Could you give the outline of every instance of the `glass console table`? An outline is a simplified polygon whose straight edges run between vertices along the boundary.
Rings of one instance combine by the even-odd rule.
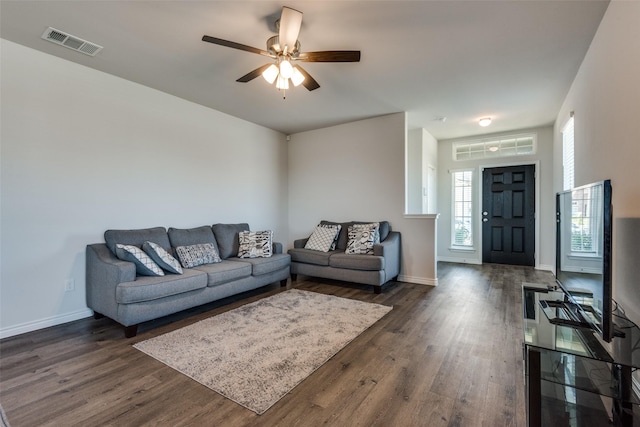
[[[636,326],[622,317],[620,311],[616,312],[615,322],[624,337],[615,337],[610,344],[602,340],[599,335],[590,329],[575,326],[552,324],[544,313],[551,305],[545,301],[562,301],[564,293],[539,285],[523,283],[525,384],[527,389],[527,423],[530,427],[545,426],[569,426],[573,427],[604,426],[640,426],[640,401],[633,390],[633,373],[640,365],[640,332]],[[562,316],[559,310],[555,316]]]

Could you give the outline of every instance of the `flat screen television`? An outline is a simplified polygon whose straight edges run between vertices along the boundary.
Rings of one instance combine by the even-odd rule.
[[[570,321],[585,324],[599,333],[604,341],[610,342],[615,334],[612,318],[612,189],[610,179],[556,193],[556,281],[566,295],[567,305],[570,309],[566,310]]]

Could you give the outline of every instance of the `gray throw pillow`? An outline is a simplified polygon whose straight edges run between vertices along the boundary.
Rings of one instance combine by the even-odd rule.
[[[175,248],[180,262],[184,268],[192,268],[201,265],[222,262],[215,247],[210,243],[206,243],[204,244],[199,244],[187,246],[179,246]]]

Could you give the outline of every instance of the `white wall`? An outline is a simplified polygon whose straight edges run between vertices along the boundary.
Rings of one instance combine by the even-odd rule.
[[[622,246],[627,251],[634,251],[628,244],[627,236],[640,222],[625,219],[640,217],[640,181],[637,176],[640,159],[640,79],[640,2],[614,0],[610,3],[596,34],[557,117],[554,133],[554,187],[556,192],[562,190],[562,143],[561,130],[571,111],[575,111],[575,184],[580,185],[611,178],[613,191],[613,230],[614,250],[613,269],[614,295],[624,288],[626,292],[636,295],[640,294],[640,282],[636,274],[634,283],[622,283],[617,279],[633,277],[628,271],[637,271],[638,258],[618,253]],[[640,307],[629,307],[628,312],[636,313],[634,320],[640,324]],[[635,255],[640,252],[640,244],[635,247]],[[624,245],[617,244],[622,239],[626,239]]]
[[[405,143],[407,135],[405,112],[389,115],[292,135],[289,150],[289,213],[290,235],[292,239],[307,237],[320,220],[346,221],[357,220],[389,220],[393,229],[402,233],[403,262],[400,279],[410,282],[435,285],[437,281],[435,259],[435,218],[405,218]]]
[[[438,226],[438,236],[437,251],[439,260],[477,264],[482,263],[481,216],[481,167],[492,167],[525,164],[537,164],[536,177],[536,184],[539,191],[539,200],[535,203],[539,208],[537,222],[540,228],[536,230],[538,245],[536,249],[536,268],[552,270],[555,264],[555,194],[553,190],[553,127],[542,127],[538,128],[517,130],[509,132],[439,141],[438,150],[438,210],[442,214]],[[462,252],[451,249],[452,185],[451,170],[470,169],[475,170],[473,194],[479,202],[474,204],[474,250]],[[453,144],[456,142],[497,137],[524,133],[535,133],[537,137],[537,149],[536,154],[511,157],[458,161],[453,160]]]
[[[139,228],[155,226],[191,227],[220,222],[248,222],[253,229],[274,229],[276,241],[288,242],[287,147],[285,135],[134,83],[2,40],[1,121],[1,228],[0,338],[90,315],[85,303],[85,244],[103,241],[103,232],[110,228]],[[64,292],[65,280],[75,280],[75,292]]]

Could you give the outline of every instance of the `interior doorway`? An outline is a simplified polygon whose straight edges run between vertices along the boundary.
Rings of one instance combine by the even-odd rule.
[[[514,166],[487,168],[483,169],[482,206],[482,262],[515,265],[535,266],[535,165],[519,165]]]

